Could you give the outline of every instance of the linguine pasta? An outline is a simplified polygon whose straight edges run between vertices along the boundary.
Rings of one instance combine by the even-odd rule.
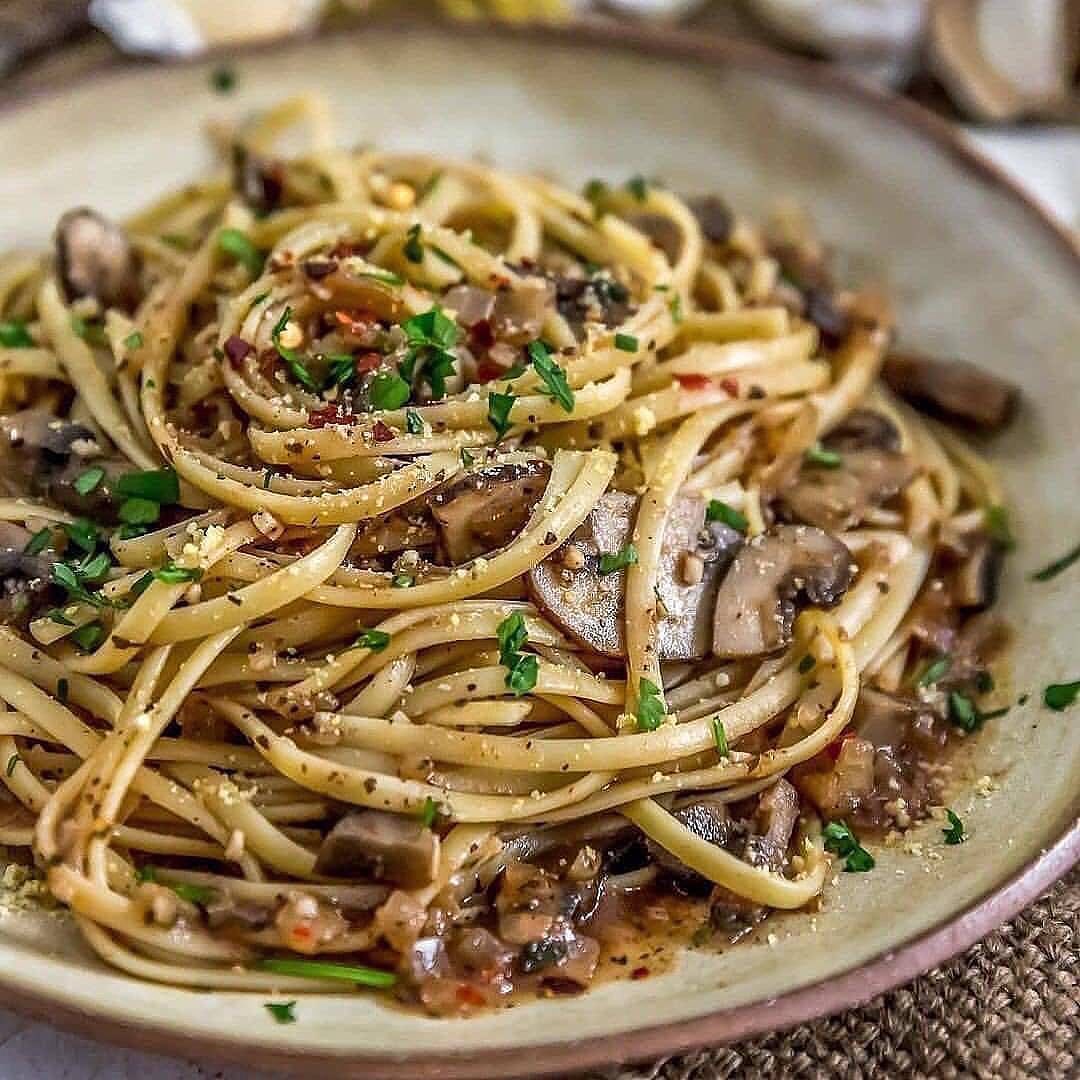
[[[120,228],[85,209],[61,219],[55,257],[11,256],[0,262],[7,590],[0,633],[0,752],[8,798],[0,842],[29,850],[97,954],[135,976],[187,986],[282,991],[391,986],[435,1012],[465,1012],[522,988],[589,983],[616,927],[642,898],[697,897],[711,937],[809,903],[821,892],[833,854],[852,872],[873,864],[853,829],[903,828],[940,800],[931,764],[952,730],[979,726],[995,629],[985,614],[1003,518],[998,481],[968,444],[910,408],[878,379],[892,340],[891,314],[880,296],[833,287],[820,243],[792,213],[754,229],[713,197],[688,201],[643,178],[573,193],[544,178],[422,156],[332,149],[318,103],[289,101],[231,135],[231,175],[214,175],[167,196]],[[291,161],[274,156],[277,136],[298,122],[312,127],[313,148]]]

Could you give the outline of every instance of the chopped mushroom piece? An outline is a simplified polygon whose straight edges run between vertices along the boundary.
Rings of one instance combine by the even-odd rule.
[[[782,870],[791,838],[798,818],[799,802],[796,790],[785,779],[779,779],[777,783],[762,794],[758,802],[757,821],[763,831],[750,837],[747,842],[746,859],[754,865],[764,867],[777,874]]]
[[[131,309],[138,300],[139,286],[139,258],[124,229],[87,207],[66,212],[60,219],[56,229],[55,238],[59,275],[68,299],[73,300],[83,297],[93,297],[105,308],[114,307]]]
[[[545,489],[550,475],[550,465],[544,461],[532,460],[527,462],[498,464],[480,468],[466,474],[432,496],[430,503],[439,531],[441,543],[450,562],[456,565],[508,544],[524,526]]]
[[[869,511],[892,498],[912,480],[916,470],[911,459],[899,451],[900,434],[887,418],[867,410],[858,410],[823,441],[824,447],[840,454],[838,467],[829,468],[804,460],[796,479],[782,491],[780,509],[783,517],[813,525],[831,532],[840,532],[857,526]]]
[[[958,607],[983,610],[995,602],[1004,561],[1002,546],[980,531],[971,540],[968,553],[952,572],[950,579],[950,593]]]
[[[734,224],[734,217],[726,202],[714,195],[707,195],[688,200],[688,205],[697,220],[705,239],[711,243],[724,244],[729,240]]]
[[[679,228],[671,218],[664,215],[652,213],[640,213],[629,217],[629,222],[647,236],[654,245],[664,253],[669,263],[674,264],[677,260],[682,247],[682,235]]]
[[[625,571],[600,574],[600,556],[624,550],[632,533],[637,500],[626,493],[607,492],[564,548],[554,553],[528,573],[529,588],[538,606],[559,626],[584,645],[606,656],[625,656]],[[719,522],[705,522],[705,502],[693,497],[678,497],[671,507],[662,545],[657,585],[658,635],[662,659],[700,659],[708,654],[712,605],[719,578],[742,543],[742,534]],[[687,554],[694,558],[692,582],[684,572]]]
[[[965,360],[940,360],[914,353],[893,352],[886,358],[882,372],[885,382],[898,394],[914,404],[946,419],[970,425],[988,432],[998,431],[1007,425],[1015,412],[1019,399],[1019,388],[1014,384],[998,377]]]
[[[319,851],[315,869],[318,874],[334,877],[367,877],[400,885],[406,888],[415,888],[431,883],[437,871],[440,845],[438,836],[418,821],[397,814],[371,809],[365,809],[347,814],[339,820],[325,838]]]
[[[730,816],[726,803],[717,797],[705,795],[675,810],[672,815],[683,825],[697,836],[720,847],[728,847],[739,830],[738,823]],[[658,865],[676,877],[682,879],[699,878],[698,874],[687,867],[664,847],[649,838],[646,842],[651,857]]]
[[[715,611],[713,650],[716,656],[735,658],[759,655],[780,649],[789,643],[798,599],[805,598],[811,605],[833,607],[848,589],[853,573],[852,555],[845,545],[824,531],[810,526],[782,525],[745,543],[718,589]]]

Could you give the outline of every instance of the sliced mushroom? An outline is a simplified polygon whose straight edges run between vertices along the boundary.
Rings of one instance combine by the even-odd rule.
[[[67,212],[60,219],[56,228],[55,239],[59,275],[68,299],[73,300],[83,297],[93,297],[104,308],[117,307],[131,310],[139,298],[139,258],[125,231],[116,224],[89,208],[79,208]]]
[[[762,831],[748,838],[744,857],[753,865],[764,867],[777,874],[782,869],[799,812],[799,797],[793,786],[782,778],[759,797],[757,820]]]
[[[716,600],[713,643],[713,653],[720,657],[738,658],[770,653],[783,647],[790,642],[797,601],[804,599],[815,606],[830,607],[836,604],[847,590],[853,574],[852,554],[843,543],[819,528],[799,525],[782,525],[751,540],[739,552],[719,588]]]
[[[688,199],[688,206],[696,218],[703,235],[708,242],[719,244],[724,244],[729,241],[734,224],[734,215],[725,201],[714,194]]]
[[[458,285],[450,289],[443,298],[443,309],[454,313],[457,322],[466,327],[471,327],[491,319],[496,303],[496,293],[471,285]]]
[[[491,315],[492,326],[497,339],[517,345],[524,345],[538,336],[547,317],[554,310],[556,301],[555,288],[552,283],[543,277],[536,276],[525,279],[513,288],[504,289],[497,294]]]
[[[779,510],[786,519],[807,523],[832,532],[842,532],[859,524],[870,510],[892,498],[912,480],[916,471],[913,462],[896,448],[899,444],[899,433],[887,418],[867,410],[859,410],[824,440],[825,447],[841,455],[839,467],[830,468],[804,461],[794,482],[784,489]]]
[[[1008,424],[1015,412],[1019,399],[1019,387],[964,360],[941,360],[910,352],[893,352],[885,359],[882,374],[885,381],[897,394],[923,409],[948,420],[969,425],[987,432],[998,431]]]
[[[433,523],[420,513],[400,511],[364,522],[350,551],[350,558],[370,558],[411,549],[430,547],[436,542],[437,534]]]
[[[450,562],[456,565],[505,545],[522,529],[544,491],[550,474],[550,464],[539,460],[498,464],[480,468],[468,473],[432,496],[430,506],[439,530],[441,544]]]
[[[621,551],[631,538],[637,500],[628,494],[608,491],[566,545],[530,571],[527,583],[538,606],[558,625],[585,646],[606,656],[626,656],[624,621],[625,571],[600,574],[601,555]],[[719,579],[743,541],[742,534],[719,522],[705,522],[705,504],[694,497],[678,497],[670,510],[662,544],[657,590],[659,622],[658,633],[662,659],[698,659],[708,654],[712,604]]]
[[[418,821],[401,815],[370,809],[364,809],[347,814],[338,821],[324,839],[319,851],[315,867],[316,873],[332,877],[369,878],[411,888],[429,884],[434,878],[438,865],[440,843],[437,835]]]
[[[51,568],[55,560],[53,553],[29,554],[24,550],[33,536],[30,531],[12,522],[0,522],[0,624],[26,627],[49,598]]]
[[[560,276],[555,278],[556,302],[558,311],[578,334],[586,322],[598,322],[610,327],[621,325],[632,312],[630,293],[624,285],[607,275],[597,275],[589,278],[573,276]]]
[[[675,810],[672,815],[696,836],[720,847],[727,848],[739,831],[740,826],[730,815],[726,804],[717,797],[705,795]],[[646,842],[651,858],[661,867],[680,879],[695,878],[699,876],[663,847],[649,838]]]
[[[629,222],[647,236],[652,243],[664,253],[669,263],[675,264],[682,247],[682,235],[680,229],[671,218],[661,214],[649,213],[640,213],[628,217]]]
[[[284,194],[284,170],[281,162],[267,158],[241,144],[235,144],[233,148],[232,167],[233,188],[243,201],[258,214],[266,214],[279,208]]]
[[[950,580],[950,591],[954,603],[961,608],[985,609],[996,601],[999,582],[1004,563],[1002,546],[984,533],[979,532],[971,541],[968,553],[953,571]]]

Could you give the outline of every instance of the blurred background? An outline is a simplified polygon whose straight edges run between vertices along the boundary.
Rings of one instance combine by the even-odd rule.
[[[362,25],[374,19],[441,18],[451,34],[456,21],[488,19],[523,24],[581,19],[613,25],[626,21],[674,27],[695,35],[720,34],[748,39],[825,63],[835,64],[914,99],[963,126],[972,140],[1033,192],[1060,220],[1080,228],[1080,0],[5,0],[0,0],[0,85],[17,93],[104,65],[121,53],[163,63],[211,50],[223,52],[249,44],[315,33],[323,26]],[[229,70],[223,65],[220,90],[228,93]]]

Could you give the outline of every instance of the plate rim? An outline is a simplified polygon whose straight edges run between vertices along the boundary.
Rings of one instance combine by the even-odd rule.
[[[333,1068],[339,1076],[389,1080],[450,1080],[541,1077],[656,1058],[781,1030],[857,1006],[952,959],[1026,908],[1080,862],[1080,814],[1075,813],[1059,837],[1003,882],[925,932],[849,970],[783,994],[691,1018],[577,1040],[419,1055],[330,1051],[263,1044],[251,1039],[200,1036],[197,1059],[204,1062],[238,1064],[301,1075],[321,1075]],[[722,35],[644,24],[629,24],[585,17],[554,25],[464,24],[410,16],[374,18],[363,24],[331,26],[292,39],[219,49],[173,62],[173,66],[201,66],[213,61],[308,48],[313,40],[403,33],[417,28],[473,36],[635,53],[708,66],[730,65],[847,98],[926,140],[975,179],[1011,198],[1055,245],[1080,283],[1080,234],[1057,220],[1037,197],[984,154],[947,120],[862,78],[819,62],[782,54],[766,46]],[[107,1004],[94,1012],[58,1002],[45,993],[16,986],[0,971],[0,1005],[96,1041],[191,1059],[191,1032],[157,1023],[134,1023],[108,1015]],[[0,89],[0,114],[18,111],[100,79],[163,67],[159,62],[116,56],[91,69],[24,89],[17,83]]]

